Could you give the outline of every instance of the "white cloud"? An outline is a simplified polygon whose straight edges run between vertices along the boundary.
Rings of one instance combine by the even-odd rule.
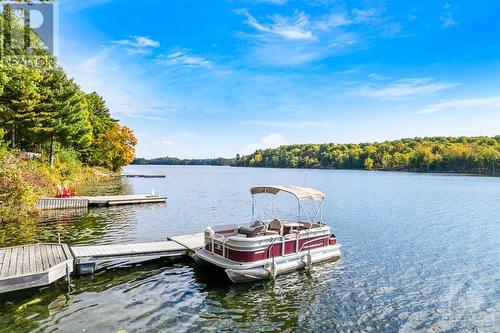
[[[369,8],[367,9],[354,9],[349,13],[346,11],[341,10],[335,11],[315,22],[315,27],[321,30],[326,31],[330,30],[334,28],[345,27],[350,26],[354,24],[361,24],[368,23],[377,19],[380,17],[380,11],[375,8]]]
[[[154,40],[147,36],[129,36],[129,39],[115,41],[112,43],[119,45],[124,46],[129,54],[142,54],[149,53],[151,50],[160,46],[159,42]]]
[[[181,65],[181,66],[200,67],[209,67],[213,65],[211,61],[199,56],[189,54],[184,51],[176,51],[159,57],[159,62],[170,66]]]
[[[95,91],[103,96],[113,115],[120,117],[125,116],[133,118],[160,121],[166,121],[165,113],[179,111],[183,106],[176,98],[163,94],[158,94],[155,87],[140,78],[143,74],[140,67],[123,63],[118,55],[123,54],[123,50],[117,45],[109,45],[87,55],[81,52],[65,56],[61,63],[70,77],[74,78],[84,91],[89,92]]]
[[[247,155],[252,153],[259,149],[274,148],[284,145],[289,144],[285,138],[282,134],[278,133],[274,133],[260,139],[260,142],[254,143],[249,144],[241,149],[240,154]]]
[[[347,12],[335,12],[326,16],[324,19],[320,20],[316,23],[316,27],[321,30],[325,30],[323,31],[329,30],[332,28],[347,26],[348,26],[354,23],[354,20],[349,16]]]
[[[453,17],[453,12],[454,8],[446,2],[443,7],[443,11],[440,17],[441,23],[443,28],[446,28],[451,26],[456,25],[456,23]]]
[[[445,109],[456,108],[486,107],[500,108],[500,96],[493,96],[495,97],[481,98],[458,99],[432,104],[417,112],[420,114],[425,114],[437,112]]]
[[[255,49],[251,57],[261,63],[277,66],[294,66],[318,60],[324,57],[327,50],[321,47],[313,47],[306,45],[291,45],[288,43],[267,43]]]
[[[77,12],[81,10],[83,10],[90,7],[107,4],[112,2],[112,0],[87,0],[83,1],[67,0],[60,0],[59,2],[61,11],[64,12]]]
[[[375,73],[372,73],[368,75],[368,79],[374,81],[381,81],[390,80],[391,78],[390,76],[386,76]]]
[[[347,52],[357,47],[365,47],[367,40],[377,37],[393,37],[400,32],[401,27],[393,18],[385,18],[381,16],[383,11],[376,8],[368,8],[364,9],[355,9],[350,11],[342,10],[334,11],[328,14],[309,15],[301,11],[297,11],[291,16],[274,15],[262,18],[254,16],[246,9],[239,9],[234,12],[246,16],[245,23],[256,30],[257,34],[239,33],[241,37],[253,39],[255,46],[250,55],[251,60],[270,65],[281,66],[294,66],[323,59],[330,56]],[[351,29],[351,25],[361,25],[366,26],[367,30]]]
[[[367,9],[353,9],[352,11],[353,17],[353,21],[356,23],[364,23],[372,20],[380,15],[380,11],[375,8],[369,8]]]
[[[246,23],[261,32],[266,33],[286,39],[293,40],[316,40],[317,38],[310,29],[311,27],[308,16],[302,12],[297,12],[292,18],[287,18],[280,15],[276,15],[271,18],[272,22],[267,25],[259,23],[255,17],[250,14],[247,10],[240,10],[239,13],[243,13],[247,18]]]
[[[278,5],[285,5],[287,1],[288,0],[253,0],[253,2],[260,3],[266,3]]]
[[[270,128],[293,129],[316,128],[326,128],[331,126],[329,122],[323,121],[298,121],[294,122],[284,121],[275,121],[257,120],[252,121],[248,121],[248,124],[263,127]]]
[[[454,83],[442,82],[437,82],[429,78],[409,78],[407,79],[401,79],[395,82],[384,85],[373,85],[375,84],[366,85],[353,92],[356,95],[375,98],[387,99],[407,97],[430,94],[455,87],[458,85]]]

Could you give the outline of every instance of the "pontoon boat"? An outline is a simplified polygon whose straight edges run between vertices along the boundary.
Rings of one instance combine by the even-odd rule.
[[[201,263],[209,263],[224,269],[231,281],[236,282],[245,282],[273,278],[278,275],[293,271],[310,268],[316,263],[340,258],[340,245],[336,241],[335,235],[331,234],[330,227],[323,222],[322,210],[325,194],[317,190],[303,187],[280,185],[266,185],[252,188],[250,191],[252,195],[252,222],[247,225],[228,225],[212,227],[207,227],[204,232],[205,246],[195,252],[195,259]],[[298,203],[298,217],[294,220],[284,220],[276,217],[275,203],[276,195],[281,192],[288,193],[295,197]],[[272,211],[269,217],[266,213],[264,219],[255,219],[256,195],[266,194],[271,197],[269,204]],[[312,219],[303,205],[304,201],[312,201],[315,212]]]

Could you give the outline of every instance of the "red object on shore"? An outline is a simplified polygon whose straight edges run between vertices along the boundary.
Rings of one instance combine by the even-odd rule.
[[[77,194],[75,190],[69,188],[58,186],[56,190],[56,197],[59,198],[75,197]]]

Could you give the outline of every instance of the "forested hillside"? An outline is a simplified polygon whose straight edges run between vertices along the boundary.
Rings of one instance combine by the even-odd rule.
[[[15,39],[26,39],[21,22],[17,22],[6,6],[0,21],[0,26],[12,26],[12,31],[1,34],[2,51],[0,62],[0,138],[7,142],[11,148],[42,154],[52,164],[56,153],[63,150],[72,150],[81,162],[89,165],[100,166],[116,171],[133,160],[136,140],[131,130],[120,125],[117,120],[112,118],[104,100],[96,93],[85,93],[73,79],[67,77],[66,73],[57,63],[56,59],[46,52],[36,47],[27,49],[15,46],[24,45],[24,40]],[[32,45],[41,44],[38,38],[33,32],[30,37]],[[8,20],[14,21],[9,25],[3,25]],[[10,43],[5,43],[6,38],[11,39]]]
[[[500,135],[493,137],[438,137],[405,139],[375,143],[347,144],[313,144],[287,145],[272,149],[258,150],[253,154],[239,158],[235,163],[239,166],[268,167],[299,168],[316,168],[397,170],[431,172],[461,172],[494,175],[500,174]]]
[[[62,183],[71,187],[83,182],[94,181],[108,176],[133,160],[136,138],[130,129],[119,124],[117,120],[112,118],[104,100],[96,92],[88,93],[84,92],[73,79],[69,78],[53,56],[42,50],[40,39],[32,31],[24,35],[23,26],[15,18],[7,6],[0,15],[0,99],[0,221],[16,221],[32,212],[34,202],[40,196],[54,194],[56,186]],[[30,40],[31,47],[25,47],[25,40]]]

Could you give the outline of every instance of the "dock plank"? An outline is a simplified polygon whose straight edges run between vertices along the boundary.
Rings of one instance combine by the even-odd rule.
[[[41,272],[43,269],[42,257],[41,252],[40,245],[38,244],[36,244],[32,247],[34,247],[35,257],[35,272]]]
[[[47,249],[45,246],[41,246],[40,249],[41,253],[42,265],[42,271],[43,271],[49,268],[50,266],[47,250]]]
[[[21,252],[20,250],[19,259],[20,259],[18,271],[20,275],[24,274],[25,272],[28,273],[29,271],[29,247],[25,247],[23,246]]]
[[[0,277],[2,276],[6,276],[8,273],[12,251],[12,248],[9,248],[5,250],[5,252],[3,264],[0,271]]]
[[[29,271],[34,272],[38,271],[36,269],[35,261],[36,263],[35,252],[35,246],[30,246],[29,249]]]
[[[10,260],[9,269],[7,274],[10,275],[15,275],[16,273],[17,260],[18,248],[16,247],[15,246],[12,250]]]
[[[7,255],[7,249],[2,249],[4,248],[0,249],[0,273],[1,271],[3,266],[6,259],[5,259]]]
[[[52,245],[45,247],[47,252],[47,254],[49,261],[49,267],[56,265],[56,262],[53,251],[52,250]]]
[[[204,246],[204,233],[198,233],[194,234],[184,235],[168,237],[168,239],[177,243],[182,246],[191,251],[195,250]]]
[[[4,257],[6,256],[6,251],[7,253],[6,249],[0,248],[0,272],[4,261]]]
[[[68,245],[66,244],[62,244],[62,249],[64,253],[66,261],[67,260],[73,260],[74,258],[74,257]]]
[[[55,249],[56,252],[59,258],[59,262],[60,260],[61,262],[67,260],[67,259],[64,254],[63,248],[61,246],[57,246]]]

